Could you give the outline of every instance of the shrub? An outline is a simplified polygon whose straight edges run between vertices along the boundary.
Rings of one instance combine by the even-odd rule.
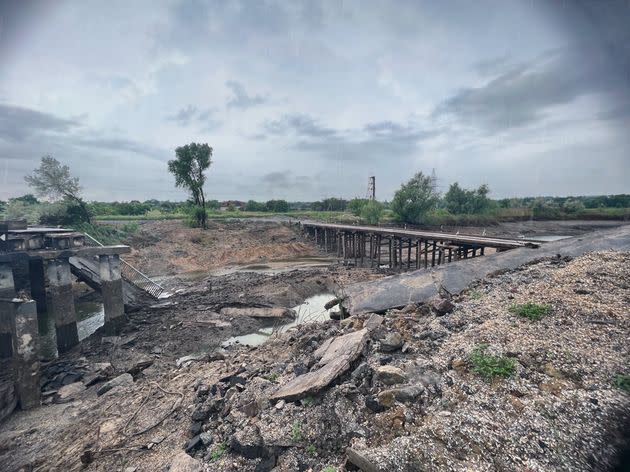
[[[295,421],[292,426],[292,431],[291,435],[292,439],[294,442],[298,442],[302,440],[302,426],[300,422],[299,421]]]
[[[630,375],[623,374],[619,374],[615,376],[613,383],[616,387],[628,393],[630,393]]]
[[[523,304],[515,304],[509,307],[510,312],[519,316],[527,318],[533,321],[538,321],[551,312],[551,308],[549,305],[532,303],[527,303]]]
[[[361,207],[360,211],[360,215],[363,220],[368,224],[375,225],[379,223],[382,217],[384,208],[383,204],[375,200],[368,202]]]
[[[487,344],[480,344],[470,354],[468,358],[468,362],[473,372],[488,380],[498,377],[505,378],[509,377],[514,373],[516,361],[513,359],[501,356],[497,356],[486,353],[488,346]]]

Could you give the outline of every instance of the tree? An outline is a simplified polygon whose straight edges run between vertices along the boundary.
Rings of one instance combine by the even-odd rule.
[[[487,196],[489,192],[488,186],[484,184],[475,190],[462,189],[456,181],[450,187],[444,198],[445,205],[448,211],[453,214],[476,214],[484,212],[490,205],[490,201]]]
[[[289,206],[287,200],[270,200],[265,203],[266,211],[278,213],[283,212],[289,212]]]
[[[24,178],[28,185],[34,189],[36,194],[54,201],[60,199],[64,200],[68,203],[68,207],[69,212],[75,215],[75,219],[90,222],[90,214],[86,204],[80,196],[81,188],[78,177],[72,177],[68,166],[62,164],[50,155],[41,158],[40,168],[34,170],[33,174],[29,175]]]
[[[422,172],[418,172],[415,176],[406,183],[401,185],[401,187],[395,194],[390,206],[400,220],[410,223],[419,223],[421,219],[426,213],[435,208],[439,200],[439,195],[433,188],[431,177],[425,176]]]
[[[355,216],[359,216],[360,215],[363,208],[368,202],[370,200],[356,197],[352,199],[347,203],[347,209],[351,211],[351,213],[355,215]]]
[[[384,206],[382,203],[375,200],[369,200],[361,207],[360,212],[360,217],[368,223],[368,224],[375,225],[379,223],[382,217]]]
[[[176,159],[168,161],[168,169],[175,177],[175,182],[176,186],[188,189],[191,193],[193,201],[198,208],[195,212],[195,217],[198,225],[206,229],[207,227],[207,217],[204,191],[203,188],[206,178],[203,172],[209,168],[212,162],[211,157],[214,150],[207,144],[192,143],[175,149]]]

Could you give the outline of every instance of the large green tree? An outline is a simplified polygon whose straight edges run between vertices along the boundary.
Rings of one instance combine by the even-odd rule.
[[[90,214],[86,204],[80,195],[81,189],[78,177],[72,177],[68,166],[62,164],[50,155],[42,157],[39,168],[35,169],[32,175],[28,175],[24,178],[28,185],[32,187],[38,196],[47,198],[53,201],[62,199],[68,204],[67,213],[73,215],[73,220],[90,222]]]
[[[192,143],[175,149],[176,159],[168,161],[168,169],[175,177],[175,182],[176,186],[188,189],[191,193],[192,199],[197,208],[195,212],[195,216],[197,224],[205,229],[207,226],[207,218],[205,197],[203,188],[206,178],[204,171],[208,169],[212,162],[211,158],[214,150],[207,144]]]
[[[430,176],[425,176],[422,172],[418,172],[406,183],[402,184],[400,188],[395,194],[390,206],[397,216],[399,220],[409,223],[420,223],[422,218],[426,213],[435,208],[439,200],[439,194],[435,191],[432,180]]]
[[[475,190],[462,189],[456,181],[450,186],[448,191],[444,196],[444,203],[449,212],[456,214],[477,214],[486,211],[490,205],[490,201],[488,197],[489,189],[487,185],[482,185]]]

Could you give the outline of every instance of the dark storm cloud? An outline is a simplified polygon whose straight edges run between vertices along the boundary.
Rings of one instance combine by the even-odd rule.
[[[385,121],[366,124],[362,129],[338,130],[322,125],[311,116],[304,114],[288,114],[277,120],[268,122],[263,125],[264,132],[268,135],[296,140],[292,146],[296,150],[315,154],[319,157],[326,159],[339,160],[362,160],[367,161],[381,159],[385,156],[394,156],[404,158],[412,155],[421,141],[438,135],[441,131],[433,130],[423,130],[411,124],[403,124],[390,121]]]
[[[465,123],[482,128],[490,134],[534,123],[546,118],[550,107],[567,104],[584,95],[592,93],[613,93],[625,85],[618,77],[602,74],[601,70],[606,64],[594,57],[588,65],[584,59],[584,51],[565,50],[545,53],[535,61],[514,66],[480,87],[463,89],[436,107],[434,116],[453,116]]]
[[[67,133],[81,125],[81,123],[75,119],[62,118],[52,114],[38,111],[28,108],[3,104],[0,104],[0,139],[16,141],[24,139],[42,133]]]
[[[215,118],[217,110],[211,109],[200,110],[196,107],[192,105],[188,105],[177,112],[166,117],[167,121],[173,122],[182,127],[187,127],[191,125],[200,126],[202,130],[206,131],[215,129],[221,125],[221,121]]]
[[[277,136],[283,136],[294,135],[299,137],[322,138],[332,138],[338,134],[336,130],[321,125],[313,118],[305,114],[287,114],[278,120],[266,122],[263,126],[266,133]]]
[[[271,188],[294,189],[303,189],[307,186],[310,186],[313,179],[311,177],[295,175],[289,170],[285,170],[283,171],[277,171],[271,172],[260,177],[260,181],[262,185]]]
[[[245,109],[257,106],[267,102],[267,98],[259,95],[248,95],[243,85],[239,82],[230,79],[225,85],[232,91],[233,95],[227,102],[227,107],[232,108]]]

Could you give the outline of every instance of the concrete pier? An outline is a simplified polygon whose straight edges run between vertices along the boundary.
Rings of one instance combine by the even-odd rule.
[[[47,263],[47,275],[49,283],[49,288],[47,296],[49,314],[54,318],[56,331],[57,347],[60,353],[66,352],[73,347],[78,344],[77,318],[75,309],[70,266],[67,258],[51,259]]]
[[[15,292],[12,268],[10,263],[0,262],[0,358],[11,358],[13,354],[13,346],[12,342],[13,334],[13,327],[14,307],[12,301],[15,296]]]
[[[31,298],[36,301],[37,308],[37,312],[41,313],[45,312],[47,308],[46,303],[46,290],[45,267],[44,261],[41,259],[31,259],[29,262],[30,288]]]
[[[105,318],[104,329],[108,334],[115,334],[119,331],[121,326],[125,319],[123,296],[123,288],[120,265],[120,258],[118,254],[113,254],[109,255],[100,255],[99,258],[101,290],[104,308],[104,314]]]
[[[13,357],[16,375],[16,387],[19,405],[23,410],[40,406],[40,387],[39,383],[40,375],[38,353],[38,337],[37,308],[35,300],[16,300],[14,304],[15,322],[14,351]]]

